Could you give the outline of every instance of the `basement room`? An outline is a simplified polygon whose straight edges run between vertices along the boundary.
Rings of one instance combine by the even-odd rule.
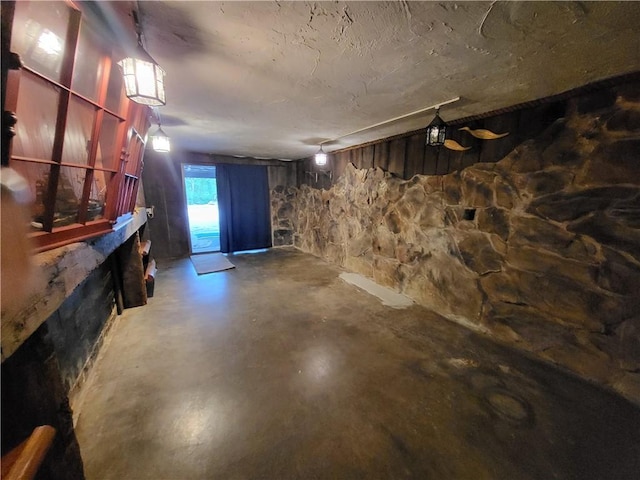
[[[2,478],[52,480],[344,479],[535,480],[639,479],[640,471],[640,2],[418,1],[2,1],[1,405]]]

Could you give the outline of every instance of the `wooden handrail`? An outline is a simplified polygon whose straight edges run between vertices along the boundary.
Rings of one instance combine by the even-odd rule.
[[[30,436],[26,440],[9,452],[2,456],[1,467],[1,477],[5,480],[30,480],[34,478],[52,443],[55,436],[56,430],[50,425],[36,427]]]

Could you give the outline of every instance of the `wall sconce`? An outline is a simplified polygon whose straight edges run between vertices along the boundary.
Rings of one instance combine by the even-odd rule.
[[[142,31],[138,20],[137,11],[132,12],[135,24],[138,44],[133,54],[119,62],[118,65],[122,68],[123,72],[126,96],[133,101],[140,104],[152,106],[166,105],[164,82],[165,72],[146,51],[142,44]]]
[[[443,121],[439,115],[439,106],[436,110],[435,116],[431,123],[427,126],[426,133],[426,140],[425,144],[429,146],[442,146],[445,142],[447,124]]]
[[[165,153],[170,151],[170,141],[168,135],[162,130],[160,122],[158,123],[158,127],[157,131],[153,134],[151,138],[152,142],[152,147],[156,152]]]

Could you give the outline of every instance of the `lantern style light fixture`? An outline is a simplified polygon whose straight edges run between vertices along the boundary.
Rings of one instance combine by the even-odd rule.
[[[447,125],[441,118],[439,115],[439,106],[436,110],[435,116],[431,123],[427,126],[426,131],[426,145],[431,146],[439,146],[443,145],[445,141]]]
[[[151,138],[152,142],[152,147],[154,151],[162,153],[170,152],[170,141],[168,136],[162,129],[159,121],[157,131],[153,134]]]
[[[322,167],[326,166],[327,162],[327,154],[323,151],[322,146],[321,144],[319,151],[315,154],[315,158],[314,156],[316,166]]]
[[[137,11],[132,11],[135,24],[138,44],[134,52],[128,57],[117,63],[122,69],[123,73],[126,96],[133,101],[140,104],[152,106],[160,106],[166,104],[164,83],[165,72],[147,52],[142,45],[142,31],[138,20]]]
[[[315,178],[316,185],[321,177],[322,176],[327,176],[331,181],[333,172],[328,168],[328,154],[324,152],[322,148],[322,144],[320,144],[320,148],[314,157],[314,161],[315,165],[320,168],[311,171],[305,172]]]

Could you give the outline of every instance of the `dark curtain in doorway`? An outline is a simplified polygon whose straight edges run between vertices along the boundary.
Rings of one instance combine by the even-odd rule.
[[[270,201],[267,166],[257,165],[243,165],[221,164],[217,166],[217,179],[221,251],[224,253],[271,247]]]

